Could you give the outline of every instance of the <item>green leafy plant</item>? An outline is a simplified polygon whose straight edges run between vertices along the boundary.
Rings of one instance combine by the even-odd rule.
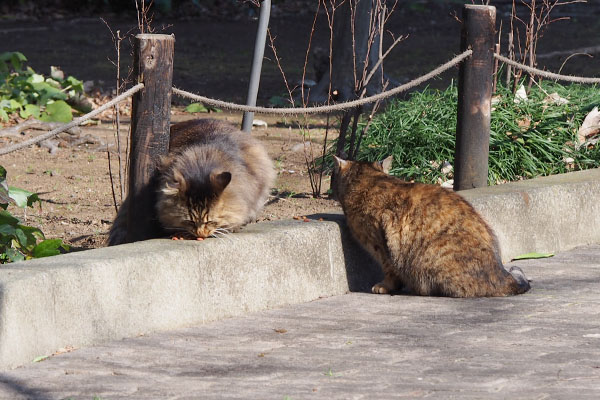
[[[8,206],[11,204],[24,209],[31,207],[36,203],[41,203],[38,195],[19,188],[9,187],[6,181],[6,170],[0,165],[0,263],[14,262],[34,258],[38,258],[56,255],[69,250],[69,246],[63,243],[61,239],[45,239],[44,235],[40,229],[22,224],[20,220],[8,211]]]
[[[597,86],[572,84],[567,86],[544,81],[540,86],[533,86],[526,101],[515,103],[512,91],[501,86],[497,90],[491,116],[491,125],[488,182],[492,184],[596,167],[600,166],[600,146],[596,144],[578,145],[577,132],[588,112],[600,103],[600,93]],[[428,89],[413,93],[409,99],[391,102],[384,111],[374,118],[364,139],[357,159],[369,161],[382,160],[391,154],[394,158],[391,173],[404,179],[428,183],[439,183],[452,178],[452,172],[443,167],[454,163],[457,97],[457,86],[451,85],[445,90]],[[551,101],[549,94],[557,94],[568,102]]]
[[[0,121],[8,121],[12,115],[17,115],[24,119],[32,117],[48,122],[68,122],[72,120],[73,109],[69,102],[78,107],[82,103],[74,101],[83,94],[83,82],[71,76],[64,78],[63,72],[55,68],[50,78],[37,73],[30,67],[26,65],[27,58],[21,52],[5,52],[0,54]]]
[[[206,106],[201,103],[190,103],[185,109],[186,112],[191,113],[203,113],[218,112],[216,113],[222,112],[222,110],[211,106]]]

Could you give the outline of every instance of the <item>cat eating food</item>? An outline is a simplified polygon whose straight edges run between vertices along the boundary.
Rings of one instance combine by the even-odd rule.
[[[371,288],[373,293],[385,294],[404,288],[417,295],[464,297],[510,296],[524,293],[530,289],[530,285],[523,272],[515,266],[508,272],[502,264],[497,239],[491,229],[469,203],[456,193],[434,185],[406,182],[385,173],[391,163],[391,158],[375,163],[348,161],[335,157],[334,181],[332,185],[334,196],[340,201],[352,235],[380,264],[384,273],[384,280]]]
[[[226,122],[213,119],[196,119],[175,124],[170,127],[169,154],[162,158],[157,168],[157,177],[154,181],[156,196],[155,215],[149,217],[158,222],[162,236],[175,235],[196,238],[204,238],[228,233],[253,220],[265,203],[275,178],[273,164],[262,144],[248,133],[239,131],[236,127]],[[110,230],[108,245],[126,243],[126,226],[128,203],[127,198],[122,205]]]

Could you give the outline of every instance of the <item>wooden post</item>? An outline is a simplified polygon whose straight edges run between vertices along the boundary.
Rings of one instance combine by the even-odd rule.
[[[152,186],[159,157],[168,153],[174,44],[174,35],[141,34],[136,36],[134,46],[134,72],[137,76],[137,81],[145,84],[144,88],[133,96],[132,103],[131,137],[128,186],[129,206],[127,222],[127,241],[131,242],[156,237],[159,230],[154,209],[155,199],[155,191]]]
[[[493,80],[494,52],[494,44],[496,10],[494,6],[472,5],[465,5],[463,9],[463,23],[461,35],[461,52],[472,48],[473,54],[460,65],[458,89],[456,144],[454,168],[454,190],[461,190],[487,186],[491,108],[491,100]]]

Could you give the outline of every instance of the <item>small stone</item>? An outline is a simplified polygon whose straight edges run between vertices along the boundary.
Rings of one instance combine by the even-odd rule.
[[[268,125],[265,121],[258,119],[254,119],[252,125],[258,127],[267,128],[268,126]]]

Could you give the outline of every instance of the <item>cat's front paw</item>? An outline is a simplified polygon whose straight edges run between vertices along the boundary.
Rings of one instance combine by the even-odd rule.
[[[378,283],[372,287],[372,293],[377,294],[389,294],[391,290],[390,289],[384,282],[379,282],[381,283]]]

